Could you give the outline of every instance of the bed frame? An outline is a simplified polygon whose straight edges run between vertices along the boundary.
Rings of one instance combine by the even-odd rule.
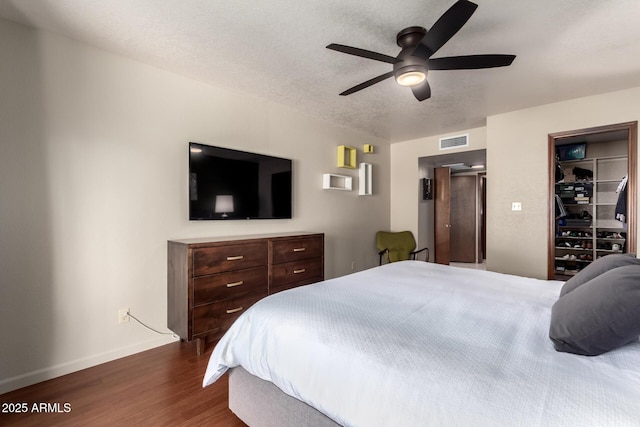
[[[333,420],[307,404],[284,393],[272,383],[261,379],[250,374],[240,366],[229,371],[229,408],[245,423],[251,427],[340,427]]]

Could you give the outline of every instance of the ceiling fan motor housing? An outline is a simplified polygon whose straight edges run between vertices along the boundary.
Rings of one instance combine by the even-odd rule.
[[[428,30],[422,27],[408,27],[397,34],[397,44],[403,48],[397,57],[399,61],[393,64],[394,77],[398,83],[402,84],[399,77],[408,73],[422,73],[426,78],[428,71],[427,60],[423,58],[411,55]]]

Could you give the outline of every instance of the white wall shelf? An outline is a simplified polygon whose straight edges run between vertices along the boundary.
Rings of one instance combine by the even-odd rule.
[[[353,182],[353,178],[349,176],[327,173],[323,175],[323,189],[350,191],[352,190]]]
[[[359,166],[359,195],[372,195],[372,164],[362,162]]]

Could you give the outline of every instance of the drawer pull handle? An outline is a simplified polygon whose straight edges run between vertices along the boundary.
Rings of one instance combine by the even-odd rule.
[[[300,248],[295,248],[294,247],[293,252],[302,252],[306,250],[306,247],[302,247]]]
[[[298,274],[303,273],[307,270],[303,268],[304,269],[297,269],[293,271],[294,274]]]
[[[236,307],[238,308],[231,309],[227,309],[226,312],[228,314],[232,314],[243,310],[243,307]]]
[[[227,261],[243,260],[241,259],[245,258],[241,255],[239,256],[229,256],[227,257]]]
[[[243,285],[244,282],[242,281],[237,281],[239,282],[235,282],[226,284],[226,287],[229,288],[235,287],[238,286]]]

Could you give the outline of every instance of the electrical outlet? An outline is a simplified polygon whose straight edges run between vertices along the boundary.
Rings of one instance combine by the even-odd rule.
[[[520,202],[512,202],[512,211],[521,211],[522,209],[522,203]]]
[[[124,309],[119,309],[118,314],[118,322],[121,323],[125,323],[130,321],[129,312],[129,308],[122,308]]]

